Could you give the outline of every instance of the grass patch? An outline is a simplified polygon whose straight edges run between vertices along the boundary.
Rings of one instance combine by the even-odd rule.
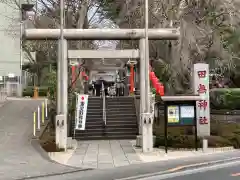
[[[48,128],[43,134],[40,140],[39,139],[40,143],[40,144],[45,151],[48,152],[63,152],[64,150],[63,148],[59,148],[56,144],[55,139],[55,130],[51,127],[49,126]]]

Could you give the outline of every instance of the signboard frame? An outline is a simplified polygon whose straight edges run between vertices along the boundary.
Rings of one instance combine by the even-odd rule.
[[[165,101],[164,104],[164,125],[165,123],[164,131],[165,147],[165,151],[167,154],[168,150],[168,128],[171,127],[194,127],[195,133],[194,131],[195,139],[195,149],[197,152],[198,148],[198,144],[197,127],[197,114],[196,109],[197,111],[196,105],[196,101],[194,100],[184,100],[182,101]],[[194,117],[190,118],[192,119],[192,123],[187,123],[185,124],[180,121],[182,121],[181,112],[181,107],[185,107],[183,106],[192,106],[194,109]],[[169,107],[178,107],[178,123],[169,123]]]

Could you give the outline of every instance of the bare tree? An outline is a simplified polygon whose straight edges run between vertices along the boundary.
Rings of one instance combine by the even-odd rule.
[[[160,1],[156,0],[150,0],[149,4],[150,6],[149,11],[150,15],[149,23],[149,27],[154,28],[160,28],[173,27],[180,28],[181,34],[179,41],[150,41],[150,53],[151,59],[157,60],[154,65],[163,72],[162,75],[168,74],[167,80],[167,84],[169,91],[183,92],[187,89],[191,90],[190,78],[192,65],[197,62],[205,62],[209,63],[211,69],[220,68],[225,71],[234,71],[237,58],[231,51],[224,46],[225,36],[228,34],[227,31],[234,31],[239,25],[239,1],[221,0],[164,0]],[[104,7],[106,16],[116,22],[120,28],[143,28],[144,22],[144,0],[110,0],[111,3],[109,7],[110,8]],[[131,41],[126,41],[119,44],[120,48],[136,47],[138,44]]]

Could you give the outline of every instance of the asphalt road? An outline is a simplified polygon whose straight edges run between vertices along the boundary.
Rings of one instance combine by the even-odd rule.
[[[202,166],[202,163],[211,164],[218,164],[219,161],[224,162],[230,162],[234,159],[240,160],[240,151],[233,151],[235,152],[230,152],[218,154],[208,155],[195,158],[190,158],[174,160],[165,161],[149,163],[142,164],[138,164],[115,168],[110,169],[96,170],[87,171],[63,174],[55,176],[48,176],[36,178],[31,179],[38,180],[134,180],[150,176],[153,174],[169,173],[181,171],[200,165]],[[227,180],[229,179],[224,179]]]
[[[179,171],[171,173],[147,177],[138,179],[139,180],[204,180],[239,180],[240,178],[240,161],[232,161],[234,162],[225,163],[209,166],[205,166],[198,168],[193,168],[183,171]]]
[[[195,173],[187,175],[177,176],[173,178],[165,178],[165,179],[172,180],[239,180],[240,178],[240,164],[236,164],[236,165],[230,167],[215,169],[217,170],[212,170]],[[156,178],[156,180],[161,180],[158,178]],[[164,177],[162,178],[164,179]]]

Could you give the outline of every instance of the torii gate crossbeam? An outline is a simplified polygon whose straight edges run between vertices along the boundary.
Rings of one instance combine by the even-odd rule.
[[[145,34],[144,33],[145,29],[64,29],[63,34],[64,38],[68,40],[138,40],[142,38],[144,38]],[[60,29],[26,29],[23,34],[23,38],[25,38],[29,40],[53,40],[60,39]],[[165,29],[150,29],[148,30],[148,34],[149,40],[174,40],[178,39],[180,35],[180,31],[178,29],[174,28],[167,28]]]

